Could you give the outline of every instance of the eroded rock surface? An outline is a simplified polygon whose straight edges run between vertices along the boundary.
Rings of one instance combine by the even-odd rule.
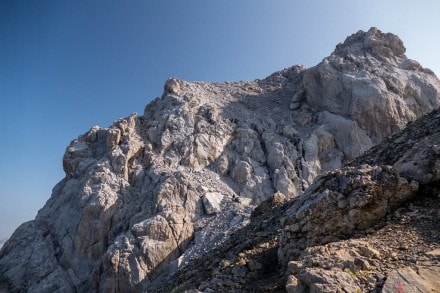
[[[440,289],[436,279],[440,278],[438,251],[440,244],[439,224],[440,192],[440,153],[438,149],[440,142],[440,110],[435,110],[408,126],[405,130],[387,139],[358,158],[348,166],[320,176],[308,190],[294,201],[281,220],[281,230],[279,257],[280,262],[288,262],[290,276],[286,286],[287,292],[307,292],[312,289],[318,292],[354,292],[358,290],[378,290],[382,288],[383,292],[429,292]],[[416,199],[413,203],[401,205],[411,199]],[[358,240],[343,240],[357,236]]]
[[[393,271],[389,274],[387,279],[383,287],[382,292],[389,293],[398,291],[407,292],[435,292],[440,290],[440,283],[437,276],[440,276],[440,267],[422,267],[418,266],[416,271],[409,267],[407,267]]]
[[[331,242],[340,239],[348,238],[357,231],[369,228],[385,216],[387,212],[396,208],[402,203],[415,195],[418,190],[419,184],[415,181],[409,182],[403,178],[391,167],[383,167],[363,165],[359,167],[345,167],[331,172],[317,179],[313,185],[298,199],[286,213],[286,217],[280,221],[283,228],[281,242],[282,252],[287,252],[288,256],[281,253],[279,256],[281,261],[300,253],[307,247],[318,244]]]
[[[430,70],[424,69],[415,61],[406,58],[404,54],[406,50],[401,40],[393,34],[384,34],[374,27],[367,32],[359,32],[347,38],[344,43],[338,45],[332,55],[325,59],[318,65],[305,72],[303,81],[304,85],[303,98],[307,104],[320,110],[350,118],[367,133],[369,138],[375,143],[397,130],[404,128],[408,121],[413,121],[422,114],[438,106],[436,78]],[[343,136],[351,138],[348,134]],[[354,131],[355,137],[359,136]]]
[[[406,162],[419,162],[420,169],[429,174],[437,174],[439,157],[436,153],[440,121],[440,110],[435,110],[413,123],[403,131],[387,139],[346,167],[322,175],[304,194],[285,203],[285,199],[278,193],[254,209],[250,224],[232,233],[229,239],[214,249],[180,268],[177,275],[154,288],[161,292],[169,292],[175,289],[192,292],[379,292],[383,290],[389,292],[430,292],[438,289],[440,257],[440,184],[435,177],[429,176],[432,181],[425,183],[414,181],[422,172],[416,172],[412,180],[406,173],[400,174],[392,165],[406,157]],[[296,220],[296,213],[309,216],[310,225],[304,225]],[[420,161],[420,153],[428,155]],[[277,248],[280,258],[275,257]],[[372,165],[364,164],[367,159]],[[278,260],[286,263],[278,265]],[[384,162],[391,165],[380,165]]]
[[[197,257],[222,244],[235,232],[245,227],[255,206],[271,198],[274,205],[302,194],[319,175],[347,163],[375,144],[423,114],[439,106],[440,83],[433,73],[405,57],[402,42],[395,35],[385,34],[374,28],[367,32],[358,32],[339,45],[330,57],[311,69],[295,66],[275,73],[263,80],[229,83],[187,82],[172,78],[165,83],[163,95],[146,106],[144,114],[117,120],[108,128],[94,127],[76,139],[67,147],[63,160],[66,177],[54,187],[51,197],[34,220],[20,226],[0,251],[0,281],[14,290],[80,292],[99,290],[109,292],[137,292],[157,285],[166,273],[172,274]],[[323,236],[326,242],[371,225],[399,202],[414,195],[419,184],[429,184],[439,176],[428,162],[403,159],[393,167],[381,167],[370,164],[359,169],[347,167],[320,178],[297,202],[303,213],[290,210],[283,224],[282,253],[284,260],[296,253],[289,243],[289,238],[307,245],[320,243],[308,240]],[[316,226],[326,220],[345,216],[335,231],[328,225]],[[261,263],[248,261],[245,270],[260,271]],[[430,173],[414,171],[414,164],[425,166]],[[410,158],[425,156],[424,149]],[[327,209],[319,206],[324,202],[332,207]],[[268,246],[276,252],[273,239]],[[246,274],[241,268],[233,274]],[[435,154],[438,149],[432,148],[429,154]],[[383,199],[384,207],[376,202]],[[332,199],[338,200],[334,207]]]

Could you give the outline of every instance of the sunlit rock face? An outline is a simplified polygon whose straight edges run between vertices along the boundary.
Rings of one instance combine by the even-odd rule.
[[[94,127],[70,143],[62,160],[66,177],[54,187],[52,195],[35,219],[19,227],[0,251],[0,281],[14,290],[80,292],[98,290],[108,292],[136,292],[143,290],[165,273],[172,273],[187,261],[223,242],[230,233],[246,225],[255,206],[275,195],[290,199],[302,194],[319,174],[342,166],[391,134],[403,128],[410,122],[439,106],[440,82],[431,71],[423,68],[416,62],[405,57],[405,49],[399,37],[372,28],[367,32],[358,32],[336,47],[334,52],[313,68],[294,66],[275,73],[262,80],[218,83],[183,81],[173,77],[165,83],[163,95],[147,105],[142,115],[135,114],[116,121],[108,128]],[[384,172],[385,179],[395,174],[385,169],[378,171],[365,167],[359,176],[376,172]],[[412,187],[410,182],[400,186],[410,191]]]

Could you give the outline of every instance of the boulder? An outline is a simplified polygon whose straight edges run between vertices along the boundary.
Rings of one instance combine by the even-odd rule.
[[[224,196],[222,194],[215,192],[209,192],[204,195],[203,200],[203,204],[205,212],[209,215],[215,214],[221,211],[221,202]]]
[[[389,273],[382,289],[382,293],[403,292],[435,292],[440,290],[440,266],[436,267],[416,267],[417,271],[416,271],[409,267],[405,267],[397,270],[395,270]]]

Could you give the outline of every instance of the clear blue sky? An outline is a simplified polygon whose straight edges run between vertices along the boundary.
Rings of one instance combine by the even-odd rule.
[[[20,223],[32,219],[50,196],[52,187],[63,178],[62,157],[68,143],[94,125],[108,126],[115,120],[133,112],[142,113],[145,105],[162,92],[163,82],[172,75],[187,80],[220,81],[262,78],[277,70],[296,64],[311,67],[330,54],[336,45],[352,33],[375,26],[383,31],[396,33],[402,38],[407,48],[407,55],[440,74],[440,1],[375,1],[353,0],[349,1],[239,0],[220,1],[202,0],[155,1],[151,0],[61,0],[0,0],[0,121],[2,138],[0,145],[0,239],[9,236]]]

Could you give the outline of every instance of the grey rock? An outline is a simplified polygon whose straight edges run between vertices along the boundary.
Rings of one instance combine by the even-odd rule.
[[[291,275],[287,277],[288,278],[286,286],[286,291],[289,293],[305,293],[307,288],[306,285],[302,284],[300,280],[298,280],[295,276]]]
[[[408,199],[438,191],[432,186],[438,186],[439,179],[437,175],[440,169],[439,157],[436,153],[436,147],[440,142],[440,109],[437,109],[411,124],[403,131],[387,139],[356,159],[348,166],[327,173],[318,177],[310,188],[293,201],[281,221],[281,234],[279,254],[280,261],[288,261],[288,272],[309,290],[334,291],[341,290],[351,284],[364,289],[373,290],[375,282],[367,274],[373,274],[379,278],[380,274],[370,269],[384,261],[380,253],[366,242],[357,240],[343,240],[354,236],[359,231],[365,231],[384,218],[387,213],[393,211]],[[416,272],[409,268],[395,270],[388,275],[384,292],[408,291],[413,292],[431,292],[431,288],[438,288],[436,281],[439,276],[437,266],[434,262],[430,267],[418,267]],[[404,259],[398,252],[394,251],[388,253],[387,259],[395,264]],[[346,272],[353,281],[347,285],[346,280],[347,275],[335,274],[334,271]],[[408,246],[401,243],[397,248],[401,251],[407,250]],[[426,255],[435,255],[437,250],[427,251]],[[317,272],[319,266],[319,273],[310,275],[310,270]],[[400,217],[400,212],[394,214]]]
[[[300,108],[301,104],[302,103],[296,102],[292,102],[289,104],[289,108],[292,110],[296,110],[296,109]]]
[[[252,168],[250,164],[244,161],[241,161],[237,163],[232,171],[231,175],[236,181],[240,183],[244,183],[248,181],[251,178]]]
[[[435,292],[440,290],[440,283],[439,279],[440,275],[440,267],[417,267],[418,273],[409,267],[405,267],[397,270],[392,271],[388,276],[382,289],[382,292],[386,293],[397,292]]]
[[[16,290],[40,292],[47,291],[79,292],[94,291],[114,292],[122,288],[126,291],[145,291],[167,272],[176,270],[168,267],[182,264],[218,245],[248,221],[254,206],[273,197],[273,205],[298,196],[311,186],[287,214],[281,238],[283,254],[287,260],[293,240],[306,244],[329,241],[373,223],[390,208],[414,194],[419,180],[423,183],[438,179],[438,165],[403,161],[393,167],[365,166],[359,169],[348,167],[317,177],[325,172],[344,165],[381,140],[427,112],[439,106],[440,83],[434,74],[404,56],[404,47],[396,36],[372,29],[351,36],[321,63],[311,69],[295,66],[275,73],[263,80],[228,83],[188,82],[172,78],[165,83],[163,95],[147,105],[142,115],[134,114],[116,121],[108,128],[94,127],[70,143],[63,157],[63,165],[66,177],[54,187],[52,195],[33,221],[23,224],[0,249],[0,280]],[[222,208],[217,208],[218,197],[209,198],[207,191],[222,194]],[[436,148],[418,153],[417,158],[438,153]],[[423,173],[418,174],[414,166],[422,166]],[[383,198],[383,204],[376,203],[378,198]]]
[[[405,65],[408,61],[404,54],[405,50],[401,40],[395,35],[382,33],[377,28],[372,28],[367,32],[361,31],[347,38],[343,44],[339,44],[333,54],[316,66],[305,72],[304,77],[304,88],[307,104],[315,108],[345,117],[349,117],[361,127],[375,143],[397,130],[402,129],[405,125],[405,121],[412,121],[421,114],[438,105],[438,93],[439,83],[435,75],[418,67],[410,69]]]
[[[309,290],[310,291],[305,290],[301,292],[355,292],[359,290],[359,288],[356,283],[351,277],[348,273],[340,271],[334,271],[326,270],[318,268],[308,268],[303,271],[299,274],[301,281]]]
[[[178,94],[180,91],[180,84],[178,79],[174,78],[169,78],[166,82],[164,86],[164,95],[169,94]]]
[[[279,256],[282,261],[288,261],[292,255],[311,245],[321,244],[337,240],[351,235],[357,230],[367,229],[384,217],[386,213],[394,208],[399,204],[415,195],[417,190],[406,180],[400,177],[393,168],[364,165],[357,167],[344,167],[328,173],[316,179],[314,183],[304,194],[299,197],[287,211],[285,216],[282,220],[282,232],[280,242],[281,246]],[[341,197],[346,204],[340,205]]]

